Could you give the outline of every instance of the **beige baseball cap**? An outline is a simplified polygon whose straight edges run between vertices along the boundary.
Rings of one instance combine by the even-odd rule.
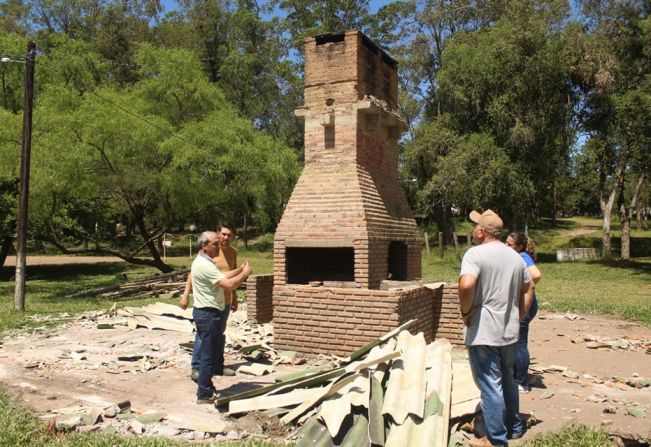
[[[501,232],[503,229],[503,222],[499,215],[493,211],[489,209],[480,214],[479,212],[473,210],[469,215],[471,221],[480,225],[480,227],[490,234]]]

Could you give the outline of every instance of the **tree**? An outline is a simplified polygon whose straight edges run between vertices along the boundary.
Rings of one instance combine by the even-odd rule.
[[[66,253],[98,253],[114,255],[133,263],[153,266],[163,271],[171,270],[161,259],[156,240],[169,229],[193,219],[212,228],[218,219],[208,221],[213,209],[228,217],[244,216],[245,224],[269,228],[279,214],[297,175],[297,164],[293,151],[277,141],[260,133],[229,104],[220,89],[206,78],[196,57],[184,50],[165,50],[142,44],[137,56],[139,81],[129,88],[96,85],[94,72],[103,68],[97,55],[83,49],[84,43],[71,42],[52,51],[52,57],[44,57],[41,64],[52,69],[44,79],[36,113],[39,118],[34,134],[31,225],[36,236],[50,242]],[[137,238],[128,240],[115,229],[119,222],[133,229]],[[70,61],[70,71],[58,65],[60,60]],[[76,248],[82,240],[92,241],[90,247]],[[148,256],[139,255],[141,250],[147,250]],[[70,52],[67,58],[58,52]]]
[[[29,8],[30,7],[21,0],[6,0],[0,4],[0,33],[4,32],[17,35],[23,36],[27,33],[28,27],[27,19]]]
[[[13,248],[13,238],[16,231],[17,206],[18,202],[18,184],[20,168],[19,162],[20,158],[21,140],[20,134],[22,129],[20,116],[0,108],[0,120],[3,124],[0,128],[0,266],[4,265],[5,259]]]
[[[631,1],[625,2],[589,0],[582,2],[583,11],[593,32],[588,40],[584,59],[579,67],[581,85],[586,98],[581,120],[583,126],[590,136],[588,148],[598,154],[599,188],[600,205],[603,217],[602,233],[603,256],[611,256],[611,235],[610,224],[613,207],[619,203],[619,214],[622,225],[622,258],[630,257],[630,217],[635,204],[628,207],[625,198],[627,178],[632,176],[636,191],[631,194],[636,201],[649,168],[649,149],[651,138],[649,119],[651,115],[651,85],[648,78],[651,61],[648,45],[651,41],[651,23],[648,17],[649,5],[644,2]]]
[[[519,176],[512,188],[523,196],[504,197],[505,202],[489,204],[493,208],[501,208],[508,226],[515,229],[544,213],[554,212],[556,185],[563,171],[573,139],[572,117],[575,99],[570,80],[570,64],[577,55],[572,42],[572,29],[564,26],[564,2],[537,2],[511,1],[491,26],[484,28],[483,24],[492,20],[492,14],[474,15],[470,17],[482,17],[477,26],[471,18],[460,21],[469,31],[455,31],[444,47],[440,56],[434,53],[428,59],[440,66],[431,68],[436,75],[431,93],[435,107],[425,117],[425,126],[431,115],[443,117],[438,121],[452,132],[471,142],[493,149],[487,152],[476,152],[502,160],[506,156]],[[486,171],[491,167],[505,169],[501,164],[494,166],[489,161],[479,164],[479,169]],[[448,176],[448,170],[437,166],[436,170],[440,176]],[[490,172],[476,173],[479,177],[490,178]],[[451,182],[441,181],[437,184],[447,184]],[[431,161],[441,163],[444,159]],[[500,194],[490,194],[495,198]]]
[[[427,178],[425,185],[418,185],[417,200],[421,214],[432,214],[439,227],[439,231],[451,231],[451,210],[453,206],[465,212],[474,209],[494,209],[511,222],[513,214],[520,214],[524,212],[522,208],[534,193],[533,184],[527,177],[520,175],[515,164],[511,162],[508,151],[496,145],[491,135],[474,133],[467,136],[458,135],[437,122],[419,128],[415,138],[406,148],[405,156],[410,172],[417,175],[416,179]]]

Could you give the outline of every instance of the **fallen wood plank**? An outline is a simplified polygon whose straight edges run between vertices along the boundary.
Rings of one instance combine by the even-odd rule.
[[[451,406],[451,411],[450,418],[456,418],[468,414],[472,414],[476,412],[480,399],[480,392],[474,381],[468,360],[464,359],[462,360],[456,360],[452,362],[452,372],[453,376],[452,383]]]

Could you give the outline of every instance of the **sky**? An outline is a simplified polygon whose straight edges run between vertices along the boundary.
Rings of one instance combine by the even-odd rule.
[[[369,0],[369,6],[370,12],[373,13],[383,6],[393,2],[390,0]],[[173,10],[177,8],[177,2],[174,0],[161,0],[166,12]],[[328,0],[323,0],[326,1]]]

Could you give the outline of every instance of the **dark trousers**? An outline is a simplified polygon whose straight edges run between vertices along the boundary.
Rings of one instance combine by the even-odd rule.
[[[529,326],[531,322],[536,316],[538,309],[537,299],[534,297],[532,304],[527,314],[524,319],[520,321],[519,336],[516,346],[515,371],[514,376],[516,383],[524,387],[527,387],[527,375],[530,362],[530,354],[528,348],[528,338]]]
[[[199,308],[193,307],[193,316],[197,330],[197,335],[200,341],[199,356],[199,372],[197,398],[203,399],[212,397],[215,390],[212,381],[214,366],[218,357],[220,338],[223,333],[222,329],[223,312],[217,309],[211,308]]]
[[[224,363],[225,335],[225,331],[230,312],[230,306],[226,305],[222,313],[221,335],[218,347],[218,354],[216,362],[214,366],[213,375],[219,375],[223,374]],[[191,361],[191,370],[199,370],[201,345],[201,340],[197,331],[195,338],[194,348]]]

